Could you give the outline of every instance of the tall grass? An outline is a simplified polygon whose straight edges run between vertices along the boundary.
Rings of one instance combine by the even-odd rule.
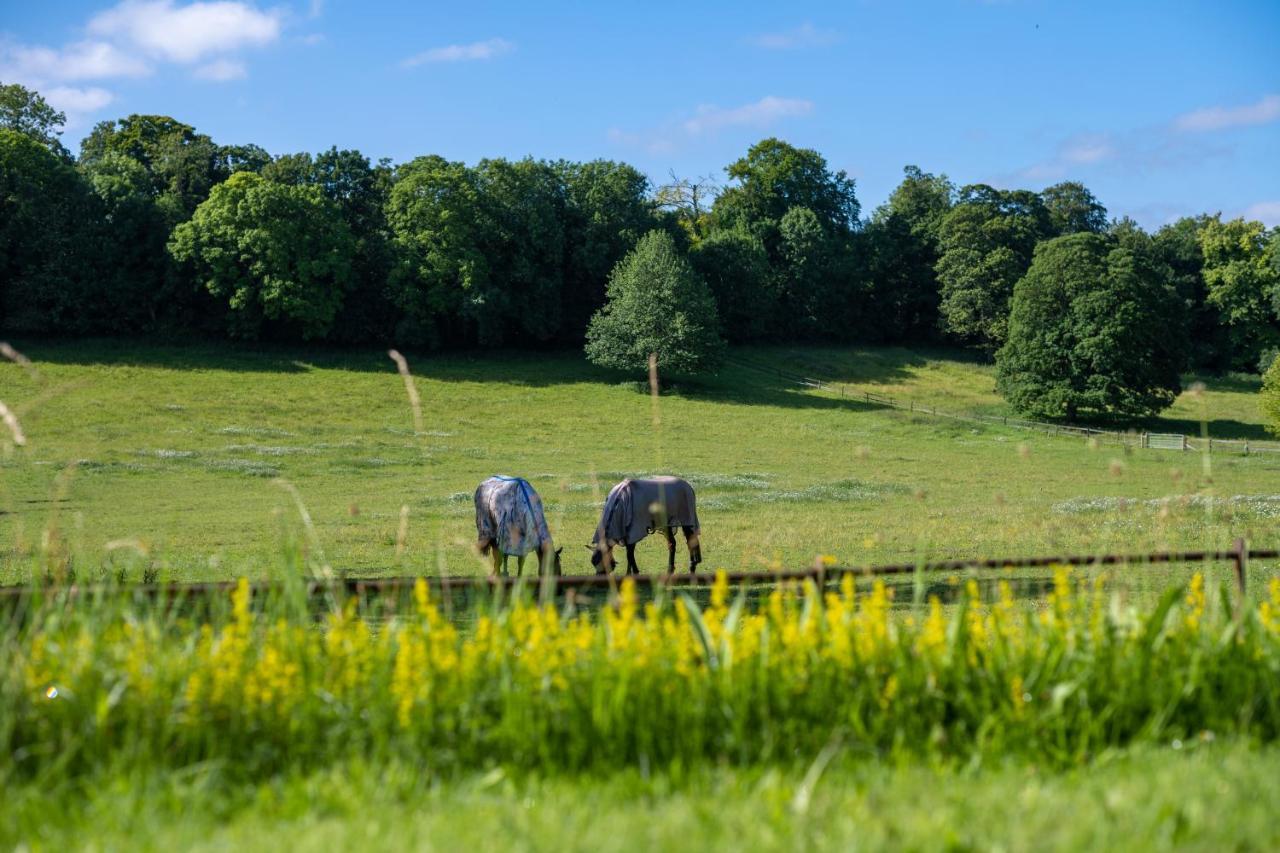
[[[298,593],[256,602],[244,581],[230,597],[193,610],[109,596],[92,602],[59,597],[26,604],[3,624],[0,677],[0,783],[20,779],[64,779],[116,767],[172,767],[221,760],[230,774],[253,778],[353,759],[408,761],[443,772],[496,765],[545,772],[793,763],[827,748],[871,756],[922,756],[945,760],[1021,755],[1056,766],[1082,763],[1103,751],[1137,742],[1181,743],[1230,735],[1270,743],[1280,734],[1280,578],[1259,604],[1232,608],[1229,596],[1207,594],[1201,575],[1168,591],[1153,607],[1136,609],[1096,583],[1081,583],[1063,568],[1041,607],[1017,604],[1004,582],[989,602],[971,582],[953,609],[932,600],[912,613],[895,612],[884,585],[858,592],[849,577],[840,589],[778,588],[755,607],[720,576],[705,609],[680,596],[639,605],[634,586],[624,582],[613,605],[593,614],[524,602],[481,605],[465,623],[447,618],[422,581],[401,613],[378,618],[354,601],[316,618]]]

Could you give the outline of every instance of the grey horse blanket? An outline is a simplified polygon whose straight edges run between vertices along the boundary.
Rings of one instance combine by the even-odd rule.
[[[551,541],[540,496],[525,479],[494,475],[477,486],[474,497],[478,539],[482,546],[487,543],[494,543],[501,554],[522,557]]]
[[[666,528],[691,527],[695,533],[701,531],[697,515],[695,493],[689,482],[668,475],[644,479],[627,479],[617,484],[609,493],[592,544],[597,545],[603,533],[607,545],[622,544],[631,545],[637,543],[648,534]]]

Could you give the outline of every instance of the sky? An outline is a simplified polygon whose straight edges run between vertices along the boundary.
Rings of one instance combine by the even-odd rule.
[[[298,0],[292,2],[141,0],[119,2],[0,0],[0,80],[34,87],[69,116],[64,141],[73,151],[95,122],[135,113],[171,114],[221,143],[257,143],[274,154],[348,147],[399,163],[428,153],[473,163],[486,157],[629,161],[659,183],[674,175],[725,180],[724,168],[768,135],[813,149],[855,179],[865,215],[885,201],[909,163],[966,183],[1037,189],[1062,180],[1082,180],[1116,217],[1129,215],[1151,229],[1183,215],[1219,212],[1280,225],[1280,0],[1228,0],[1194,3],[1177,0],[850,0],[828,3],[726,2],[465,2]]]

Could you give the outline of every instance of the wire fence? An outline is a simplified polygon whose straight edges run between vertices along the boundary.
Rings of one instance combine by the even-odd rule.
[[[1280,442],[1191,436],[1177,433],[1153,433],[1142,431],[1120,431],[1044,422],[1014,417],[947,410],[909,400],[902,400],[847,384],[835,382],[753,362],[739,357],[731,357],[727,360],[735,366],[755,371],[803,387],[839,394],[841,398],[911,413],[962,421],[1015,428],[1048,434],[1092,439],[1100,443],[1142,448],[1187,451],[1232,452],[1248,455],[1258,453],[1280,453]]]

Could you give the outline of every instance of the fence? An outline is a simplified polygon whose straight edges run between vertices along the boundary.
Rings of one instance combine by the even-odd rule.
[[[733,357],[727,360],[736,366],[766,374],[800,386],[839,394],[841,398],[859,401],[868,404],[936,417],[1029,430],[1047,434],[1080,437],[1100,442],[1142,448],[1193,451],[1253,453],[1280,453],[1280,442],[1256,441],[1207,437],[1199,438],[1182,434],[1154,433],[1135,431],[1126,432],[1044,422],[1005,416],[988,415],[975,412],[955,412],[910,401],[905,401],[866,390],[752,362],[741,358]]]
[[[737,585],[774,584],[785,581],[812,581],[821,586],[849,575],[865,578],[950,572],[1074,566],[1150,566],[1162,564],[1228,562],[1232,565],[1241,600],[1246,590],[1248,561],[1256,559],[1280,559],[1280,549],[1248,549],[1244,539],[1236,539],[1229,550],[1023,557],[992,559],[960,559],[861,566],[837,566],[818,561],[808,569],[727,573],[728,582]],[[454,576],[366,578],[341,578],[330,581],[310,580],[304,586],[309,599],[342,592],[362,598],[371,593],[404,592],[421,581],[442,592],[457,590],[506,591],[519,587],[537,589],[545,600],[560,592],[615,587],[621,578],[612,574],[517,578],[506,576]],[[235,581],[175,584],[146,584],[130,586],[76,585],[55,589],[69,597],[87,597],[120,590],[146,598],[173,600],[216,594],[228,594],[238,585]],[[705,586],[714,582],[715,573],[630,575],[637,585],[651,587]],[[44,591],[40,586],[0,586],[0,599],[25,600]],[[285,584],[276,580],[250,584],[255,593],[284,589]]]

